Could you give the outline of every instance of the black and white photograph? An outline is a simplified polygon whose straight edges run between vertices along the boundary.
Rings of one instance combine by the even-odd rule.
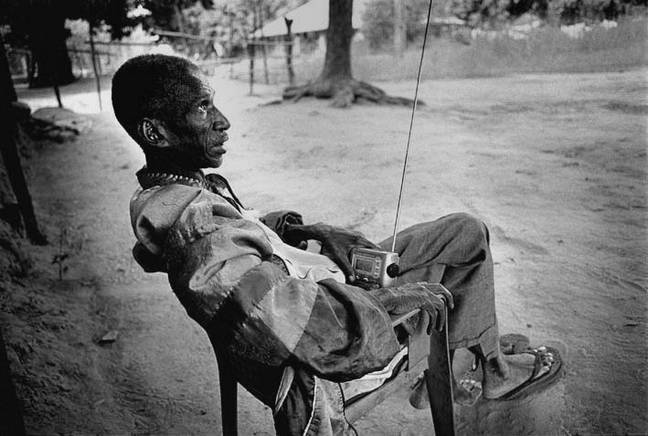
[[[0,436],[45,435],[510,436],[648,435],[648,0],[0,0]]]

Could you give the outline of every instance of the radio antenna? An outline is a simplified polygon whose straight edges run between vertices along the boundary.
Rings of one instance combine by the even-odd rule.
[[[394,252],[396,243],[396,236],[399,222],[403,191],[409,155],[413,126],[418,100],[418,94],[422,71],[425,49],[430,21],[431,14],[432,0],[429,0],[427,15],[422,48],[418,69],[416,84],[408,133],[404,160],[402,173],[395,218],[392,241],[391,251]]]

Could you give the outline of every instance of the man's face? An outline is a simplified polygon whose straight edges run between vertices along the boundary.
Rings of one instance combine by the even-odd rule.
[[[205,78],[195,73],[190,75],[192,84],[189,93],[185,96],[188,109],[184,116],[176,122],[168,139],[170,145],[181,153],[183,161],[196,168],[216,168],[222,164],[223,156],[226,151],[223,146],[224,142],[228,140],[226,130],[230,127],[230,123],[220,111],[213,104],[214,91]]]

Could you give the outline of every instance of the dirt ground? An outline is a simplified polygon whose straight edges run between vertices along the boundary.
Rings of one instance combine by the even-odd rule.
[[[457,408],[460,434],[648,434],[646,315],[647,264],[646,163],[647,70],[575,75],[530,75],[468,80],[427,81],[421,84],[421,97],[428,105],[417,112],[400,228],[459,210],[476,215],[489,225],[495,264],[497,305],[501,332],[519,332],[530,336],[532,344],[553,343],[565,351],[566,375],[559,383],[540,395],[518,402],[480,402],[473,408]],[[73,142],[40,144],[30,160],[32,192],[38,215],[52,243],[46,248],[26,247],[36,263],[30,275],[3,284],[13,292],[0,292],[6,341],[30,434],[219,434],[220,426],[217,367],[206,335],[187,317],[161,274],[145,275],[131,258],[132,235],[128,218],[128,200],[137,183],[133,173],[144,163],[140,151],[114,120],[105,90],[103,114],[86,114],[94,122],[91,130]],[[279,97],[278,88],[257,87],[257,96],[247,96],[245,84],[216,80],[216,103],[232,121],[228,153],[220,172],[228,178],[245,205],[264,211],[288,208],[301,211],[308,222],[322,221],[358,229],[376,241],[391,233],[410,113],[407,108],[359,105],[347,110],[332,109],[326,101],[306,100],[296,104],[261,105]],[[380,406],[356,425],[360,434],[420,435],[433,433],[429,412],[411,409],[403,391]],[[239,396],[239,424],[242,434],[273,434],[270,411],[244,391]],[[87,82],[62,88],[65,105],[79,112],[95,112],[96,98]],[[414,82],[379,83],[393,95],[412,96]],[[53,104],[46,94],[23,90],[20,97],[34,107]],[[63,280],[59,280],[52,256],[62,252],[69,253]],[[98,339],[111,329],[119,332],[115,343],[100,345]]]

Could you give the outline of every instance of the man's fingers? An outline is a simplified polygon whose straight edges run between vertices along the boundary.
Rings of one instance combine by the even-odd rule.
[[[443,307],[434,307],[427,309],[427,311],[430,317],[430,321],[427,328],[427,333],[430,335],[433,329],[441,333],[445,327],[446,319],[445,311]]]
[[[453,296],[449,291],[449,290],[442,285],[440,284],[435,284],[435,294],[437,295],[444,300],[449,309],[453,309],[454,307],[454,301]]]
[[[437,321],[437,331],[441,332],[444,329],[446,321],[445,309],[446,308],[442,307],[438,309],[437,314],[438,312]]]
[[[364,248],[368,248],[372,249],[381,250],[381,247],[380,247],[376,244],[361,236],[359,236],[358,239],[354,245],[356,245]]]
[[[440,310],[437,306],[429,309],[427,311],[430,317],[430,320],[428,324],[427,331],[427,335],[431,334],[433,329],[441,333],[445,325],[445,314],[442,307]]]
[[[341,269],[349,281],[352,282],[355,280],[355,277],[353,269],[346,254],[342,253],[338,250],[333,250],[328,253],[332,259]]]
[[[304,239],[305,233],[306,235],[305,226],[303,225],[287,223],[285,225],[285,233],[290,233],[292,238],[297,238]]]
[[[342,261],[338,263],[338,264],[344,273],[350,283],[353,283],[355,280],[355,275],[353,270],[348,262],[346,263]]]
[[[454,309],[454,299],[451,293],[444,287],[444,296],[446,300],[446,303],[449,308],[450,309]]]

